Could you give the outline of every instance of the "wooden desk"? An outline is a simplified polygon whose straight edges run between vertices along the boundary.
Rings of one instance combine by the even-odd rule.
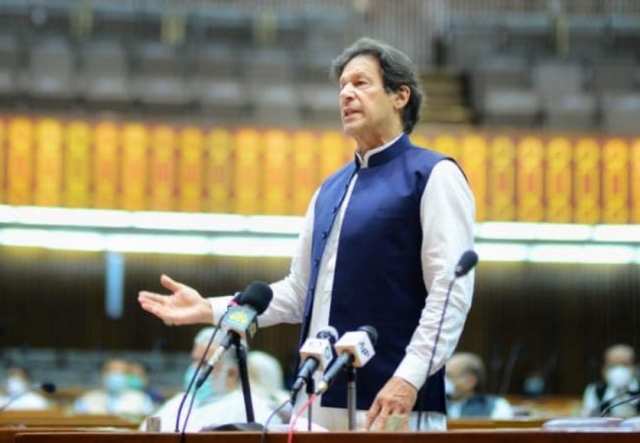
[[[43,411],[3,411],[0,415],[0,426],[5,427],[9,426],[48,427],[83,428],[90,427],[110,427],[130,429],[137,429],[140,423],[136,420],[128,420],[117,416],[105,415],[71,415],[60,410],[45,410]]]
[[[476,443],[639,443],[640,433],[577,433],[522,430],[523,431],[477,430],[475,431],[455,431],[431,433],[296,433],[294,437],[295,443],[467,443],[471,442]],[[136,432],[95,433],[87,432],[84,433],[29,433],[15,435],[15,443],[180,443],[180,434],[163,434]],[[187,443],[259,443],[261,435],[257,433],[191,433],[186,436]],[[286,433],[273,433],[266,436],[266,443],[287,443]]]

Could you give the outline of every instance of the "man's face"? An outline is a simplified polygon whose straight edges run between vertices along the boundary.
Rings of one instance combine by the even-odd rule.
[[[372,131],[377,131],[381,128],[391,126],[398,117],[398,112],[395,108],[393,100],[396,93],[387,93],[384,88],[381,69],[378,61],[375,57],[368,55],[359,55],[350,60],[345,66],[339,80],[339,101],[342,121],[344,132],[348,135],[355,138],[365,136]]]

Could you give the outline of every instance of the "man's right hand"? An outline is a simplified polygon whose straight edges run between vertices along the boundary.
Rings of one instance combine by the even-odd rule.
[[[161,285],[173,293],[172,294],[164,295],[147,291],[140,291],[138,301],[143,309],[157,316],[168,325],[181,325],[201,323],[211,323],[213,319],[213,315],[211,307],[208,301],[201,296],[196,290],[186,285],[175,281],[168,276],[163,274],[160,279]]]

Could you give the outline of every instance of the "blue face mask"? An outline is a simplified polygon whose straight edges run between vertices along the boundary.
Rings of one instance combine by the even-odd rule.
[[[111,394],[118,394],[124,391],[128,388],[128,378],[126,374],[115,372],[104,375],[103,381],[104,385],[107,392]]]
[[[210,375],[196,392],[195,401],[197,406],[212,402],[214,400],[225,393],[215,389]],[[186,391],[192,378],[197,366],[194,362],[185,371],[183,382],[183,389]],[[192,393],[195,388],[195,381],[192,387]],[[198,374],[200,377],[202,370]]]

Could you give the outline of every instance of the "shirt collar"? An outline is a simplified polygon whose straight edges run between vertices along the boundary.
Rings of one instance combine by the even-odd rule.
[[[360,168],[368,168],[372,156],[386,150],[393,145],[399,140],[401,139],[404,134],[402,131],[398,136],[386,143],[378,147],[368,150],[362,155],[357,151],[355,152],[356,160]]]

